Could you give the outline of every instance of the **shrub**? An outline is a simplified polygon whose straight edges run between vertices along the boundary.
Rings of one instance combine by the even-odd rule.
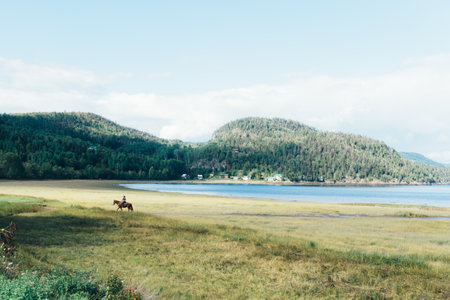
[[[116,299],[118,300],[141,299],[141,295],[132,289],[125,289],[122,280],[116,275],[111,275],[104,283],[98,276],[94,276],[92,272],[73,270],[73,271],[63,268],[55,268],[45,273],[32,272],[28,270],[19,274],[17,265],[10,261],[10,257],[18,250],[13,244],[13,240],[17,226],[11,221],[10,225],[0,230],[1,249],[0,254],[0,299]]]
[[[0,299],[115,299],[120,300],[137,299],[141,299],[141,296],[134,292],[124,289],[122,284],[111,287],[109,279],[105,284],[95,276],[88,272],[75,270],[71,271],[64,269],[54,269],[49,272],[44,274],[27,271],[13,279],[0,274]],[[117,277],[115,283],[119,282],[122,283]]]

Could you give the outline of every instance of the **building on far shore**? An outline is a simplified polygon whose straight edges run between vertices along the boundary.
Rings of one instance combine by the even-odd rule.
[[[281,174],[276,174],[272,177],[269,177],[268,176],[267,181],[273,182],[274,181],[282,181],[282,179],[283,179]]]
[[[219,173],[219,178],[222,179],[228,179],[229,177],[229,175],[225,173],[221,173],[220,175]]]
[[[198,180],[203,180],[203,175],[200,174],[197,176]]]

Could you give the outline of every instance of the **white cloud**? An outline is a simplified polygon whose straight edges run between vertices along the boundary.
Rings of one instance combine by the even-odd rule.
[[[124,125],[140,129],[167,138],[177,138],[190,141],[207,140],[213,131],[228,121],[247,116],[260,116],[290,118],[321,129],[357,133],[383,140],[402,151],[413,151],[425,153],[433,153],[438,161],[450,161],[446,155],[450,146],[448,135],[450,128],[449,114],[450,110],[450,54],[441,54],[421,59],[409,59],[402,69],[388,74],[358,78],[340,78],[302,74],[283,85],[260,85],[179,96],[164,96],[147,93],[132,93],[114,90],[110,82],[133,76],[127,73],[102,76],[85,70],[29,65],[17,60],[0,60],[0,110],[4,112],[47,111],[88,111],[100,114]],[[160,73],[155,77],[170,76],[170,73]]]
[[[42,92],[73,91],[85,91],[95,87],[98,87],[107,82],[109,78],[103,78],[89,71],[73,68],[66,68],[47,66],[42,66],[26,64],[19,60],[7,60],[0,57],[0,72],[7,80],[7,87],[17,90],[24,91]]]

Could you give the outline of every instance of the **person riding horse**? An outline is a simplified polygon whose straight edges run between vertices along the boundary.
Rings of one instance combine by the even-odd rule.
[[[126,201],[126,196],[124,195],[120,204],[122,206],[120,207],[125,207],[127,202]]]
[[[124,195],[121,201],[117,200],[113,200],[113,205],[118,205],[117,210],[122,210],[122,208],[128,208],[128,211],[133,211],[133,207],[131,203],[126,201],[126,197]]]

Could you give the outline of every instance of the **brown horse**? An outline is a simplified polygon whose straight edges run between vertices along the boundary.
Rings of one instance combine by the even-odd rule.
[[[122,206],[121,201],[117,200],[113,200],[113,205],[117,205],[118,206],[117,210],[119,210],[119,208],[122,212],[122,208],[128,208],[128,211],[133,211],[133,207],[131,203],[127,202],[123,205]]]

